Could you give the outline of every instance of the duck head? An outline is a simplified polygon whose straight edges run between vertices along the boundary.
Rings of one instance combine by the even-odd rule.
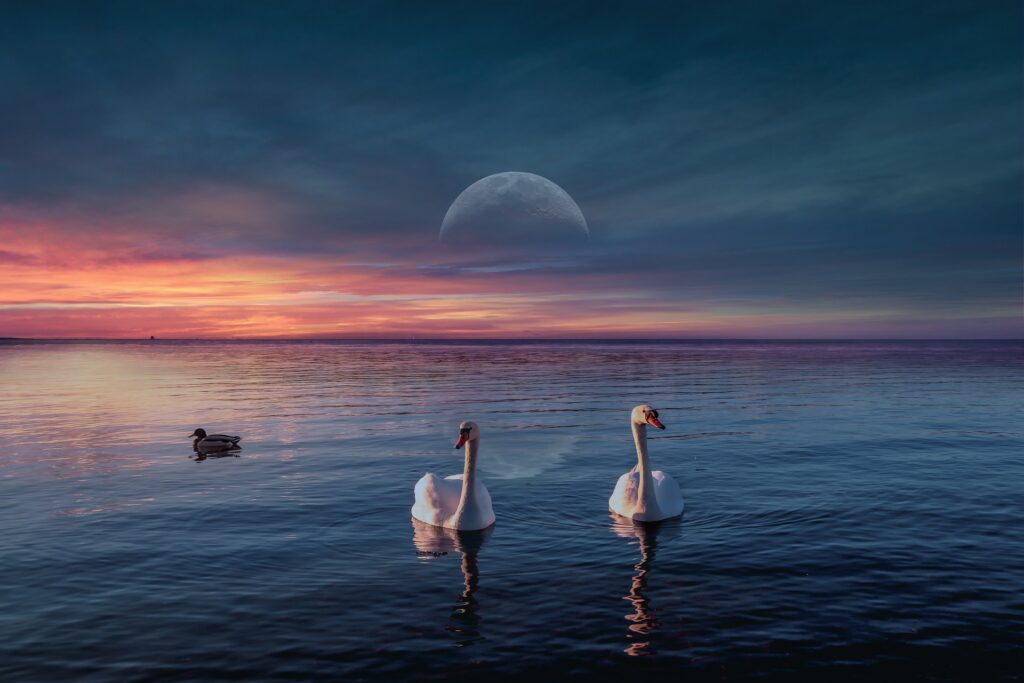
[[[206,431],[202,428],[197,428],[188,438],[204,439],[207,435]]]
[[[642,404],[637,406],[632,410],[631,417],[633,423],[639,425],[643,425],[650,424],[663,431],[665,427],[660,420],[658,411],[648,404]]]
[[[454,446],[455,449],[458,449],[465,445],[468,441],[478,441],[480,434],[479,429],[476,423],[471,421],[464,421],[459,426],[459,432],[458,439]]]

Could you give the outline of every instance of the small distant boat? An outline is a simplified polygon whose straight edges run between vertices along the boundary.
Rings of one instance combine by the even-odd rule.
[[[154,335],[153,337],[152,334],[149,338],[151,341],[156,339]]]

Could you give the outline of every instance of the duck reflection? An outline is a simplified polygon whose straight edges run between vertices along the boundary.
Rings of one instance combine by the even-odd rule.
[[[233,458],[237,458],[241,456],[237,453],[225,452],[205,452],[197,449],[190,457],[190,459],[196,462],[201,462],[210,459]]]
[[[629,593],[623,598],[632,604],[633,613],[625,615],[625,619],[630,622],[627,635],[628,647],[623,651],[630,656],[640,656],[656,654],[652,644],[661,625],[656,608],[652,607],[646,593],[648,586],[648,575],[653,565],[659,543],[659,535],[663,541],[678,534],[682,525],[678,518],[661,522],[635,522],[613,514],[611,530],[622,538],[637,539],[640,551],[640,560],[634,567],[635,573],[632,579]]]
[[[493,531],[493,526],[477,531],[462,531],[434,526],[413,519],[413,541],[419,557],[424,560],[432,560],[457,552],[461,554],[461,569],[463,576],[463,590],[452,610],[447,629],[456,639],[456,645],[460,647],[472,644],[484,639],[479,630],[480,618],[478,612],[478,604],[475,594],[479,585],[478,552]]]

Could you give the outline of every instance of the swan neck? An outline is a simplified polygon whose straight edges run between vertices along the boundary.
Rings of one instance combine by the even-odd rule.
[[[463,483],[461,496],[458,508],[456,514],[458,516],[465,509],[467,505],[475,503],[475,489],[476,467],[477,458],[479,450],[479,440],[467,441],[465,448],[465,462],[463,476]]]
[[[646,425],[633,423],[632,428],[638,459],[638,465],[641,471],[649,471],[649,460],[648,453],[647,432]]]
[[[654,496],[654,487],[648,455],[647,436],[647,428],[645,424],[639,424],[635,422],[631,424],[638,457],[638,470],[640,474],[640,482],[638,496],[643,500],[647,500],[649,496]]]

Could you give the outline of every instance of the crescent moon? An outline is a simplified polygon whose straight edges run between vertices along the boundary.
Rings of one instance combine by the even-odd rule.
[[[554,182],[533,173],[509,171],[490,175],[475,182],[462,191],[450,206],[441,225],[440,240],[458,234],[499,238],[512,237],[550,236],[556,234],[589,237],[589,227],[580,208],[568,193]]]

